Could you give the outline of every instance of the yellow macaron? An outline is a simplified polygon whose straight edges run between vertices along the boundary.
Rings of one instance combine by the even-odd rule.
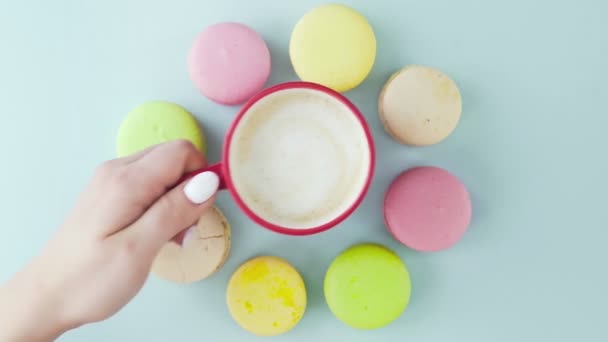
[[[376,42],[374,32],[365,18],[354,10],[346,6],[335,4],[328,4],[314,8],[303,16],[293,29],[290,42],[289,51],[291,61],[296,73],[301,80],[320,84],[340,92],[344,92],[356,87],[365,79],[371,70],[374,63],[376,51]]]
[[[299,274],[292,266],[282,259],[269,256],[264,256],[251,259],[240,266],[232,276],[228,284],[227,293],[227,305],[232,316],[239,326],[253,334],[261,336],[272,336],[281,334],[286,332],[295,326],[303,315],[306,307],[306,292],[303,280]]]

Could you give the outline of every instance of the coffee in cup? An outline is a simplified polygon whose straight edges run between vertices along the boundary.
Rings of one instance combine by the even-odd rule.
[[[264,97],[250,107],[235,128],[228,152],[230,175],[234,188],[246,206],[261,218],[273,224],[296,229],[316,227],[335,219],[355,201],[363,188],[369,172],[370,154],[365,132],[358,119],[347,106],[334,97],[322,92],[310,89],[296,88],[276,92]]]
[[[335,91],[321,85],[307,82],[287,82],[267,88],[248,101],[238,112],[226,134],[220,162],[185,175],[183,180],[205,171],[215,172],[220,178],[220,189],[227,189],[239,208],[256,223],[275,232],[291,235],[307,235],[319,233],[335,226],[348,217],[362,201],[372,179],[374,168],[374,146],[368,126],[360,112],[347,98]]]

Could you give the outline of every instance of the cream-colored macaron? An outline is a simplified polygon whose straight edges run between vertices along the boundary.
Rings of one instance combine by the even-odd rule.
[[[227,258],[230,250],[230,227],[225,217],[217,207],[213,206],[202,215],[192,231],[184,239],[182,246],[172,241],[165,244],[155,259],[152,266],[152,273],[163,279],[179,283],[189,283],[204,279],[218,270]]]
[[[455,83],[448,77],[442,73],[432,68],[424,66],[412,65],[403,68],[392,75],[385,84],[379,96],[378,104],[379,116],[385,129],[394,139],[403,144],[422,146],[436,144],[450,135],[457,125],[461,115],[462,105],[459,91]]]

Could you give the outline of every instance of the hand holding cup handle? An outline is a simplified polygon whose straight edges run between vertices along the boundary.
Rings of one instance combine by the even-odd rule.
[[[262,91],[245,103],[234,119],[225,137],[220,162],[187,174],[181,180],[191,178],[203,172],[214,172],[219,178],[219,190],[228,190],[236,204],[248,217],[261,226],[276,232],[289,235],[307,235],[319,233],[335,226],[344,220],[358,207],[370,185],[374,169],[374,145],[367,123],[356,107],[347,99],[336,91],[317,84],[305,82],[289,82],[273,86]],[[300,218],[313,217],[322,207],[332,207],[334,211],[320,218],[297,225],[275,218],[290,215]],[[271,218],[257,202],[264,203],[265,208],[284,211]],[[257,153],[246,158],[231,158],[242,153]],[[331,198],[333,206],[323,206],[326,197]],[[248,193],[253,188],[260,192],[252,196]],[[241,159],[252,160],[246,167]],[[326,196],[315,196],[322,193]]]

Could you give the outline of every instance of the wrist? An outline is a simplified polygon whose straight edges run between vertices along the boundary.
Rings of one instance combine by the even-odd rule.
[[[14,342],[26,341],[31,342],[42,342],[53,341],[70,328],[68,323],[62,322],[58,314],[60,302],[59,298],[45,287],[39,276],[31,271],[29,266],[28,269],[24,270],[16,275],[5,284],[0,287],[0,340]]]

